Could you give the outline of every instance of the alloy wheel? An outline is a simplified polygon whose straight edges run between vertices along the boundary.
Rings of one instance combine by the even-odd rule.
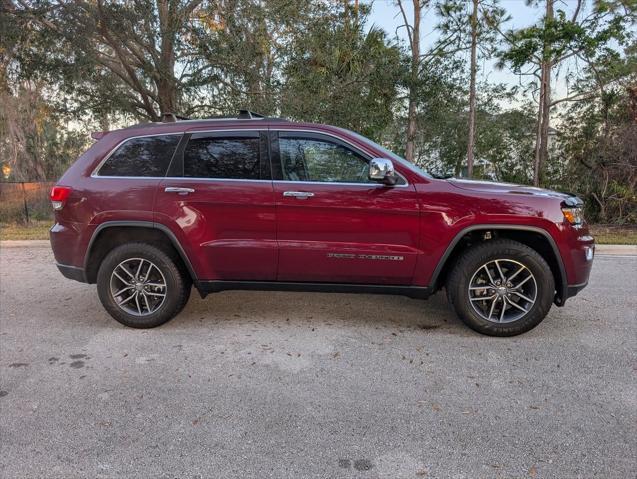
[[[126,313],[137,316],[147,316],[153,314],[164,304],[167,294],[167,284],[163,273],[153,262],[142,258],[129,258],[118,264],[112,272],[110,280],[110,291],[115,304]]]
[[[471,305],[475,312],[483,319],[491,322],[502,323],[509,323],[521,319],[531,310],[537,299],[538,289],[535,277],[528,267],[521,263],[510,259],[495,259],[484,264],[477,269],[473,275],[469,284],[468,292]]]

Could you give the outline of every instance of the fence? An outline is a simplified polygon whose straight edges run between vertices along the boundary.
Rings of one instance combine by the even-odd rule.
[[[30,223],[31,221],[50,220],[54,216],[49,197],[50,191],[55,182],[0,182],[0,223]]]

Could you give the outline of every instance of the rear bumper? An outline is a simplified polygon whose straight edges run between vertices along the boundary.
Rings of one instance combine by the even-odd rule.
[[[85,273],[83,268],[56,263],[57,267],[64,277],[81,282],[87,283]]]

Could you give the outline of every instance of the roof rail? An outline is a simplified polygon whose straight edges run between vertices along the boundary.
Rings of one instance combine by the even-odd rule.
[[[262,119],[266,118],[265,115],[260,114],[246,109],[240,109],[238,114],[237,119]]]
[[[162,113],[161,120],[162,123],[166,123],[175,122],[179,120],[189,120],[189,118],[181,116],[175,115],[174,113],[170,112],[164,112],[166,113]]]

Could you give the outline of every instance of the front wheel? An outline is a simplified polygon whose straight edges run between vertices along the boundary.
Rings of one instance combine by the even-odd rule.
[[[503,239],[488,241],[470,248],[458,260],[447,280],[447,296],[459,317],[471,328],[483,334],[495,336],[511,336],[523,333],[535,327],[544,319],[551,307],[555,293],[555,283],[550,267],[541,255],[531,248],[515,241]]]
[[[144,243],[128,243],[111,250],[101,263],[97,277],[97,287],[100,300],[107,311],[114,319],[127,326],[137,328],[150,328],[158,326],[171,319],[182,310],[188,300],[191,289],[191,282],[167,254],[154,246]]]

